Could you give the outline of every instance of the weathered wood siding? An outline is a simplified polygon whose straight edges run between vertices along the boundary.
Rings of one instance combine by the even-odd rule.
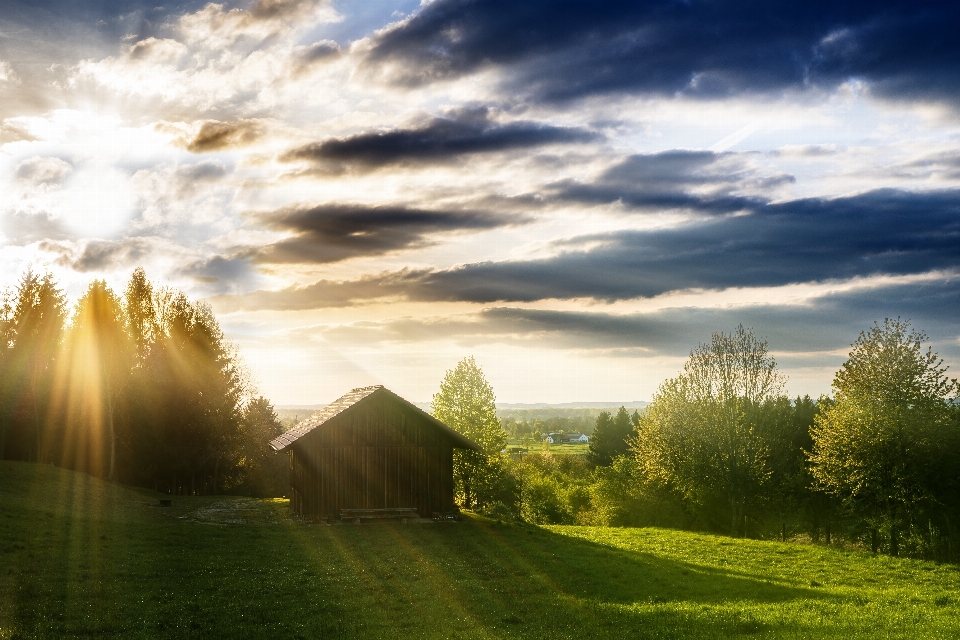
[[[447,511],[453,507],[452,453],[454,444],[449,437],[422,415],[406,408],[386,394],[375,394],[344,411],[294,443],[291,448],[292,507],[299,516],[310,518],[337,514],[344,508],[415,508],[422,517],[437,511]]]

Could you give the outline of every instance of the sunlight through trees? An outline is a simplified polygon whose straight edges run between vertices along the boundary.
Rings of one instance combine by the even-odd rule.
[[[24,274],[14,292],[7,292],[0,310],[0,376],[2,399],[0,418],[0,458],[43,462],[172,493],[216,493],[229,488],[278,495],[284,489],[283,468],[258,451],[283,428],[268,401],[255,397],[234,348],[227,341],[210,309],[175,290],[152,286],[142,269],[136,269],[121,298],[99,279],[92,282],[68,318],[66,299],[50,275]]]

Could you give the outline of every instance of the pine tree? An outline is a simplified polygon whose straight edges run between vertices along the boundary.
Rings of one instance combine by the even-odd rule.
[[[596,466],[609,466],[615,457],[626,454],[628,450],[628,442],[637,423],[622,405],[614,418],[609,412],[601,412],[597,419],[594,431],[590,439],[588,460]]]

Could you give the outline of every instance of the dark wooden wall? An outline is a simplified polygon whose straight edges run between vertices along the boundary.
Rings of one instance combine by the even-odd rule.
[[[291,463],[292,507],[299,516],[310,518],[338,514],[343,508],[385,508],[414,507],[421,516],[428,517],[435,511],[448,511],[453,507],[452,442],[449,436],[419,412],[403,405],[385,394],[374,393],[304,436],[291,446]]]

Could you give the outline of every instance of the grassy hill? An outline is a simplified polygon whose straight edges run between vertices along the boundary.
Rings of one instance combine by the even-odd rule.
[[[0,638],[54,637],[215,638],[459,637],[464,638],[877,638],[960,637],[960,573],[957,568],[818,547],[754,541],[663,530],[507,525],[475,517],[457,524],[306,525],[289,519],[284,502],[222,497],[175,498],[172,508],[157,507],[158,494],[111,485],[84,475],[39,465],[0,462]]]

